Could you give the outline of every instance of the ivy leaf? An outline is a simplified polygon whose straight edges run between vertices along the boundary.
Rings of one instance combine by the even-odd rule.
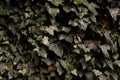
[[[79,28],[85,30],[87,29],[88,23],[84,21],[82,20],[83,19],[79,20],[80,25]]]
[[[117,20],[117,16],[120,10],[119,8],[112,8],[108,9],[112,17],[115,21]]]
[[[48,26],[50,27],[46,27],[45,30],[46,31],[51,35],[53,36],[54,35],[54,31],[58,31],[58,28],[55,26]]]
[[[70,71],[72,69],[72,65],[70,65],[70,63],[66,60],[59,60],[59,61],[61,65],[65,70]]]
[[[74,75],[77,76],[78,74],[77,73],[77,69],[74,69],[70,72]]]
[[[46,8],[49,14],[53,17],[54,17],[61,11],[57,8],[51,8],[49,4],[46,3]]]
[[[105,45],[101,45],[99,46],[101,50],[105,56],[106,58],[110,58],[108,51],[109,49],[110,51],[110,46],[106,44]]]
[[[119,66],[120,68],[120,60],[117,60],[113,63]]]
[[[93,69],[92,72],[97,76],[103,75],[102,74],[102,72],[96,69]]]
[[[38,53],[38,56],[43,56],[41,57],[47,58],[47,54],[45,50],[43,49],[39,49],[39,47],[36,47],[36,48],[32,50],[35,51]]]
[[[49,38],[46,36],[44,36],[42,40],[44,45],[48,46],[49,44]]]
[[[49,0],[50,2],[56,6],[59,6],[61,4],[62,5],[64,1],[65,0]]]
[[[111,75],[112,76],[114,80],[118,80],[118,74],[114,72],[112,72]]]
[[[59,75],[63,75],[62,74],[64,71],[62,67],[61,67],[59,62],[55,62],[57,63],[55,64],[57,68],[57,71]]]
[[[60,44],[61,43],[51,43],[49,46],[49,50],[52,50],[57,56],[62,57],[63,53],[63,49]]]
[[[52,61],[48,58],[41,58],[41,61],[46,63],[47,65],[51,65],[52,63]]]
[[[91,55],[86,54],[85,57],[85,61],[87,61],[91,60],[92,56],[91,58]]]
[[[114,63],[110,60],[105,60],[108,66],[113,70],[114,69],[113,64]]]
[[[27,69],[25,69],[17,71],[23,75],[25,75],[27,73]]]
[[[84,0],[74,0],[74,4],[78,5],[84,3],[86,1]]]

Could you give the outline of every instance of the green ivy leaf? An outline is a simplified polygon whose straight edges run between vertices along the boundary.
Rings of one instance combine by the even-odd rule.
[[[43,56],[41,57],[47,58],[47,54],[45,50],[43,49],[39,49],[39,47],[37,47],[32,50],[35,51],[38,53],[38,56]]]
[[[76,5],[77,5],[81,4],[85,2],[85,0],[73,0]]]
[[[72,65],[66,60],[59,60],[59,61],[61,65],[65,70],[70,71],[72,69]]]
[[[27,69],[25,69],[17,71],[23,75],[25,75],[27,73]]]
[[[51,35],[54,36],[54,31],[58,31],[58,28],[55,26],[48,26],[50,27],[46,27],[45,30],[47,32]]]
[[[77,69],[74,69],[70,72],[74,75],[77,76],[78,74],[77,73]]]
[[[60,44],[61,43],[51,43],[49,46],[49,50],[52,50],[57,56],[62,57],[63,53],[63,49]]]
[[[85,56],[85,61],[87,61],[91,60],[92,56],[91,58],[91,55],[87,54]]]
[[[115,60],[114,63],[115,64],[119,66],[120,68],[120,60]]]
[[[54,65],[56,65],[58,74],[61,75],[63,74],[64,70],[61,66],[59,62],[55,62],[57,63]]]
[[[64,0],[49,0],[50,2],[56,6],[63,5]]]
[[[117,16],[120,10],[117,6],[116,8],[112,8],[108,9],[112,17],[115,21],[117,20]]]
[[[102,72],[96,69],[93,69],[92,72],[97,76],[103,75],[102,74]]]
[[[52,17],[54,17],[61,11],[57,8],[54,8],[50,7],[50,5],[46,3],[46,5],[45,5],[48,12]]]
[[[105,56],[106,58],[110,58],[108,51],[109,49],[110,51],[110,46],[106,44],[105,45],[101,45],[99,46],[101,50]]]

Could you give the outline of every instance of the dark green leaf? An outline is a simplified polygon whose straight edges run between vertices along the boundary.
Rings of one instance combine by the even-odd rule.
[[[63,53],[63,49],[60,44],[61,43],[51,43],[49,46],[49,50],[52,50],[57,56],[62,57]]]
[[[106,58],[110,58],[110,56],[108,52],[109,49],[110,51],[110,46],[106,44],[105,45],[101,45],[99,46],[101,50],[105,56]]]

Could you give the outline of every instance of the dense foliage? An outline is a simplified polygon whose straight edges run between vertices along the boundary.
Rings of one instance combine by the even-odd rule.
[[[62,0],[0,0],[0,80],[119,80],[120,78],[120,0]]]

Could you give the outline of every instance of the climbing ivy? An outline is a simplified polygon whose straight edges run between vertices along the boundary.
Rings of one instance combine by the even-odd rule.
[[[119,80],[120,78],[120,38],[120,0],[0,0],[0,80]]]

